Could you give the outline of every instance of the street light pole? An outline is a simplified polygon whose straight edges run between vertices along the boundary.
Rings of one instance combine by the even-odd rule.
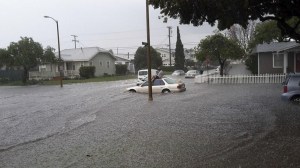
[[[152,79],[151,70],[151,63],[152,59],[151,61],[150,49],[151,45],[150,44],[150,34],[149,17],[149,4],[148,0],[146,0],[146,17],[147,33],[147,58],[148,62],[147,60],[148,66],[148,87],[149,99],[147,100],[152,101],[153,101],[152,92],[152,82],[151,77]]]
[[[58,68],[60,76],[60,86],[63,87],[63,83],[62,79],[63,81],[62,76],[63,78],[62,71],[61,60],[60,45],[59,30],[58,21],[55,19],[49,16],[44,16],[44,18],[49,18],[56,22],[57,30],[58,45],[58,49],[59,63]]]

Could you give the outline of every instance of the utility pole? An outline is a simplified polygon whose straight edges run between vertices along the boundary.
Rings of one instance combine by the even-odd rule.
[[[148,72],[148,97],[149,95],[148,101],[153,101],[152,90],[152,84],[151,77],[152,79],[151,72],[151,62],[152,62],[150,50],[151,45],[150,44],[150,31],[149,14],[149,0],[146,0],[146,19],[147,35],[147,44],[146,42],[147,48],[147,56]]]
[[[172,66],[171,57],[171,40],[170,39],[171,35],[171,31],[172,27],[171,26],[167,26],[169,34],[168,36],[169,38],[169,54],[170,66]]]
[[[74,37],[74,40],[71,41],[74,41],[75,45],[75,50],[76,48],[76,43],[80,41],[76,40],[76,38],[79,36],[75,35],[70,35]]]

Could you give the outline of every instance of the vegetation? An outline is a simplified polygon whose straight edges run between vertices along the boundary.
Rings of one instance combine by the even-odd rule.
[[[182,69],[182,70],[184,69],[185,57],[184,53],[184,49],[181,39],[178,25],[177,28],[177,39],[175,53],[175,69]]]
[[[209,36],[205,39],[201,40],[201,41],[198,45],[196,51],[196,55],[198,60],[202,61],[206,60],[207,61],[218,61],[218,62],[220,66],[220,75],[223,76],[223,72],[225,64],[228,59],[239,59],[243,57],[245,53],[243,49],[234,41],[225,37],[225,36],[219,33],[211,36]]]
[[[147,46],[143,47],[139,47],[136,52],[134,58],[134,64],[136,71],[140,70],[141,69],[146,69],[148,67],[147,60]],[[162,58],[160,57],[160,53],[156,51],[153,47],[150,47],[150,53],[152,60],[151,68],[156,69],[162,65]]]
[[[116,74],[119,75],[126,75],[128,70],[127,69],[127,65],[126,64],[124,65],[117,64],[116,67]]]
[[[290,0],[291,1],[273,0],[257,0],[253,1],[229,0],[224,1],[212,0],[209,1],[205,0],[199,0],[195,1],[189,0],[184,1],[172,0],[149,0],[149,3],[155,7],[153,8],[160,8],[162,14],[174,18],[179,18],[181,24],[192,24],[196,26],[202,25],[205,21],[211,25],[218,23],[218,27],[220,30],[229,29],[233,24],[238,24],[245,28],[248,24],[250,20],[259,20],[263,22],[268,20],[272,20],[276,22],[277,26],[281,31],[282,36],[287,36],[300,42],[300,33],[299,29],[300,23],[300,14],[299,10],[300,6],[300,1]],[[293,20],[293,22],[289,21]]]
[[[13,61],[11,56],[10,56],[8,51],[5,49],[0,49],[0,68],[6,65],[7,67],[8,65],[8,67],[13,65]]]
[[[80,77],[88,79],[89,78],[93,78],[95,75],[95,66],[82,66],[84,67],[80,67],[79,71]]]
[[[257,22],[255,21],[250,21],[247,27],[245,28],[239,25],[235,24],[232,26],[226,32],[226,36],[227,36],[231,39],[237,42],[246,53],[248,53],[250,52],[249,48],[249,44],[252,40],[253,42],[256,26],[257,28]]]
[[[28,79],[28,71],[32,68],[36,67],[38,65],[42,55],[43,55],[43,49],[40,43],[34,42],[32,38],[22,37],[21,36],[21,40],[17,42],[18,43],[12,42],[8,47],[8,52],[10,55],[13,61],[13,65],[22,67],[24,72],[23,79],[23,83],[26,83]]]
[[[7,50],[5,49],[1,49],[0,52],[0,58],[1,66],[5,65],[9,68],[10,67],[17,67],[22,69],[24,73],[23,74],[22,81],[24,85],[28,80],[28,71],[33,68],[37,67],[40,63],[47,62],[53,62],[53,63],[57,61],[54,55],[53,50],[51,47],[47,47],[44,52],[41,44],[37,42],[36,42],[31,38],[26,37],[22,37],[20,38],[22,39],[17,42],[13,42],[8,46]]]
[[[249,69],[252,73],[253,74],[258,74],[258,58],[255,56],[253,56],[249,55],[245,62],[246,67],[247,65],[248,71]]]

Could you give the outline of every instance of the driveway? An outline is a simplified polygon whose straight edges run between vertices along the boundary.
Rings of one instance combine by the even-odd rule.
[[[246,65],[241,63],[237,64],[232,64],[228,65],[230,66],[229,72],[228,70],[228,75],[248,75],[252,74],[251,71],[248,70]]]

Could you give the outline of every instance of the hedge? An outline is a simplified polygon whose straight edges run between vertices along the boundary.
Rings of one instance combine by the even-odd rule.
[[[95,76],[95,66],[82,66],[84,67],[80,67],[79,72],[79,73],[82,78],[91,78]]]

